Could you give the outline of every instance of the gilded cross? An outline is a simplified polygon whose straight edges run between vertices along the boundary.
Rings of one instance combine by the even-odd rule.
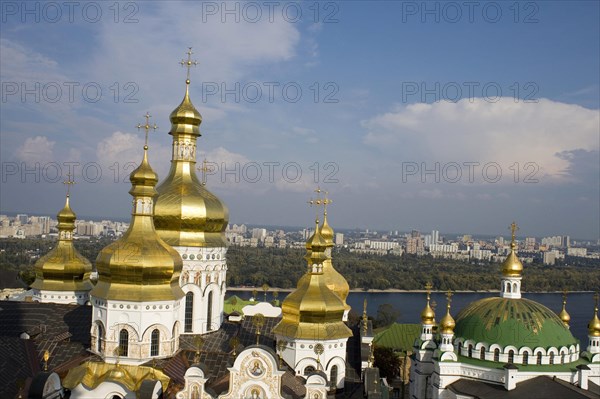
[[[186,53],[188,56],[187,62],[186,60],[181,60],[180,63],[181,65],[186,67],[187,68],[187,72],[186,85],[190,83],[189,75],[190,77],[190,70],[191,66],[195,66],[199,63],[196,60],[192,61],[191,58],[192,53],[193,55],[192,48],[192,47],[187,48],[190,49]]]
[[[145,149],[147,149],[148,141],[148,134],[150,130],[151,129],[155,130],[159,127],[156,124],[150,125],[149,120],[152,116],[147,112],[144,116],[146,120],[144,125],[138,123],[137,127],[139,131],[142,127],[145,131]]]
[[[73,176],[69,173],[67,173],[67,180],[63,182],[67,187],[67,198],[70,194],[70,186],[76,184],[76,183],[73,178]]]
[[[448,290],[446,294],[447,302],[447,308],[450,309],[452,299],[450,298],[453,296],[453,292],[452,294],[451,290]]]
[[[516,223],[513,221],[510,226],[511,232],[511,242],[514,243],[515,241],[516,233],[519,229]]]

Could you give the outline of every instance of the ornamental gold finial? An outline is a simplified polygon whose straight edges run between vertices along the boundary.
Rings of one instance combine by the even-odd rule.
[[[189,47],[187,52],[185,53],[189,56],[188,57],[187,61],[182,59],[179,63],[183,66],[186,67],[187,71],[186,84],[189,85],[190,83],[190,78],[189,80],[190,74],[190,68],[199,64],[196,60],[192,61],[191,58],[192,53],[193,55],[192,48],[193,47]]]
[[[515,222],[513,221],[510,226],[511,232],[511,248],[513,248],[514,249],[516,245],[516,231],[520,230],[519,229],[519,228]]]
[[[48,369],[48,363],[50,355],[49,351],[47,350],[46,349],[43,355],[44,365],[44,371],[47,371]]]
[[[66,196],[69,197],[70,195],[70,189],[71,185],[77,184],[76,183],[73,178],[73,177],[74,176],[69,173],[71,172],[67,173],[67,180],[62,182],[65,184],[67,188],[67,192]]]
[[[139,130],[143,128],[145,132],[145,142],[144,149],[147,150],[148,148],[148,134],[150,130],[151,129],[155,130],[159,127],[155,124],[151,125],[149,124],[149,120],[152,116],[147,112],[144,116],[146,120],[144,125],[138,123],[137,127],[138,129]]]
[[[595,313],[599,312],[598,311],[599,299],[600,297],[598,292],[597,291],[594,295],[595,307]]]
[[[194,342],[196,349],[194,359],[195,364],[200,362],[200,352],[204,342],[203,338],[201,336],[197,336],[194,338]]]
[[[431,282],[427,282],[425,285],[425,287],[427,295],[427,301],[431,300],[430,299],[431,290],[433,287],[432,283]]]
[[[449,310],[451,306],[451,300],[452,302],[451,296],[452,298],[453,294],[451,290],[448,290],[446,294],[447,302],[447,309]]]
[[[203,161],[202,165],[199,169],[202,173],[201,186],[205,186],[207,182],[207,172],[211,172],[211,173],[215,170],[211,167],[213,166],[208,166],[208,161],[207,163],[206,157]]]
[[[366,319],[367,317],[367,299],[365,296],[363,303],[363,319]]]

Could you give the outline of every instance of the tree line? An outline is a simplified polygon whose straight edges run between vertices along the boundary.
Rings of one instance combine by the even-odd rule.
[[[344,276],[352,289],[401,289],[408,290],[421,289],[429,281],[439,290],[497,290],[499,286],[500,264],[485,261],[471,262],[422,256],[405,255],[401,256],[361,254],[342,249],[335,249],[333,253],[333,265]],[[252,286],[259,287],[266,283],[270,286],[287,289],[294,288],[298,280],[306,272],[305,249],[258,248],[233,246],[228,249],[227,258],[228,271],[227,280],[229,286]],[[600,269],[596,262],[575,263],[572,258],[566,263],[559,263],[553,266],[547,266],[535,262],[525,265],[523,289],[530,292],[569,290],[596,290],[600,285]],[[0,239],[0,270],[17,270],[30,275],[35,261],[49,251],[55,244],[54,240],[33,238],[24,240],[14,239]],[[92,238],[88,240],[76,240],[73,245],[94,264],[100,250],[111,242],[112,238]]]

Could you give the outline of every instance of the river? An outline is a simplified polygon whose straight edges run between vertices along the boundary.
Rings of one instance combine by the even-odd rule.
[[[391,304],[400,311],[398,323],[420,323],[420,314],[425,304],[426,295],[422,292],[351,292],[347,301],[355,313],[362,314],[363,304],[364,299],[367,298],[367,311],[369,316],[376,317],[377,309],[381,304]],[[593,316],[593,293],[569,293],[567,300],[567,310],[571,317],[570,327],[573,334],[580,342],[580,349],[585,350],[588,344],[587,329],[587,324]],[[452,315],[454,316],[470,303],[479,299],[500,295],[496,292],[466,292],[456,292],[452,298]],[[523,297],[541,303],[557,313],[562,309],[562,293],[524,293]],[[445,293],[441,292],[433,292],[431,301],[437,305],[436,310],[437,320],[441,319],[445,311],[446,302]],[[249,291],[238,291],[233,288],[228,290],[227,297],[234,294],[248,300],[253,294]],[[284,299],[288,292],[279,293],[279,299]],[[264,299],[263,292],[259,289],[258,299]],[[272,300],[271,291],[267,296],[267,300]]]

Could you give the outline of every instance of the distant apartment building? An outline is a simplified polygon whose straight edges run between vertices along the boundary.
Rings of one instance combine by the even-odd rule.
[[[555,265],[556,261],[560,256],[560,252],[556,250],[551,250],[543,253],[543,264],[546,265]]]
[[[365,247],[370,249],[374,249],[388,251],[394,249],[400,245],[398,242],[386,241],[365,240]]]
[[[336,233],[335,236],[335,245],[338,246],[343,246],[344,244],[344,234],[342,233]]]
[[[524,250],[530,252],[531,252],[535,251],[536,247],[536,238],[534,237],[526,237],[524,243]]]
[[[567,255],[571,256],[580,257],[586,257],[587,255],[587,248],[586,248],[571,247],[567,248]]]
[[[406,253],[408,254],[423,255],[425,251],[424,250],[424,244],[423,240],[420,236],[414,237],[413,237],[411,233],[411,237],[407,238],[406,243]]]
[[[264,228],[256,228],[252,229],[252,238],[258,239],[259,241],[263,241],[265,238],[267,234],[267,230]]]
[[[562,247],[563,245],[563,237],[561,236],[554,236],[550,237],[543,237],[541,241],[542,245],[545,245],[549,247]]]

